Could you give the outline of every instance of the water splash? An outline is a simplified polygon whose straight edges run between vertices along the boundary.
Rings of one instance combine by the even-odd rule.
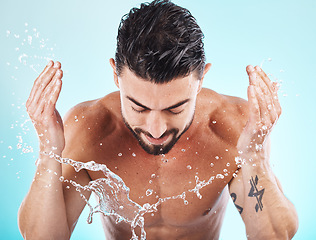
[[[69,158],[63,158],[51,152],[49,153],[43,153],[63,164],[67,164],[73,167],[78,172],[83,169],[94,171],[102,171],[104,175],[104,178],[100,178],[89,182],[89,185],[82,186],[74,181],[65,179],[63,176],[59,177],[60,181],[69,183],[74,187],[75,187],[90,209],[90,212],[87,221],[88,223],[92,223],[93,215],[96,213],[100,213],[106,216],[112,216],[116,218],[116,223],[123,222],[130,224],[132,233],[132,240],[136,240],[139,239],[135,231],[136,227],[140,227],[141,231],[140,240],[146,240],[146,232],[144,226],[144,214],[152,214],[158,211],[158,206],[163,203],[169,200],[182,199],[185,206],[189,203],[186,199],[186,193],[185,191],[178,195],[168,197],[160,198],[153,204],[146,203],[142,206],[130,199],[130,190],[119,176],[111,171],[106,165],[97,163],[93,161],[86,162],[86,163],[73,160]],[[200,192],[202,188],[212,183],[216,179],[222,179],[229,174],[218,174],[215,176],[211,176],[208,181],[201,181],[198,176],[195,176],[196,184],[194,188],[187,191],[196,194],[199,199],[203,198]],[[86,198],[82,192],[83,191],[89,191],[96,194],[99,203],[93,207]],[[149,196],[153,194],[153,189],[146,189],[146,196]],[[151,178],[158,177],[154,174],[151,174]]]

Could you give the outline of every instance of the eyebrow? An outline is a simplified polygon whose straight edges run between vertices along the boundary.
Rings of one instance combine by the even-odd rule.
[[[164,110],[170,110],[178,107],[190,101],[190,99],[186,99],[184,100],[179,102],[167,108],[163,109]],[[132,97],[126,96],[127,98],[128,99],[134,103],[135,104],[147,110],[151,110],[150,108],[145,106],[134,99]]]

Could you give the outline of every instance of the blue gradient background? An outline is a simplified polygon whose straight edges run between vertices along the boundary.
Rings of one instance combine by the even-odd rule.
[[[205,34],[205,45],[207,60],[213,64],[212,68],[205,79],[204,86],[225,94],[246,98],[246,90],[248,83],[245,67],[249,64],[258,65],[262,63],[264,70],[282,82],[280,93],[280,100],[283,107],[283,113],[272,135],[271,166],[282,183],[285,194],[296,206],[300,222],[299,230],[294,239],[316,239],[315,220],[315,200],[316,196],[314,174],[316,167],[315,158],[312,154],[316,146],[315,142],[316,100],[315,94],[316,84],[314,71],[316,67],[316,1],[310,0],[278,0],[256,1],[245,0],[201,1],[179,0],[174,2],[189,9],[196,18]],[[141,2],[133,0],[109,1],[34,1],[1,0],[0,5],[0,88],[1,106],[0,129],[0,164],[1,196],[0,239],[22,239],[17,226],[17,212],[20,204],[28,190],[34,174],[38,148],[37,137],[31,123],[27,122],[21,126],[28,118],[24,106],[34,80],[46,64],[45,56],[62,62],[64,73],[64,85],[58,104],[58,109],[62,115],[74,105],[80,102],[101,97],[110,92],[117,90],[113,82],[112,71],[107,59],[114,57],[117,29],[122,15]],[[220,239],[246,239],[243,222],[230,202]],[[95,216],[93,224],[89,225],[85,222],[88,214],[87,208],[83,213],[71,239],[104,239],[98,214]],[[22,149],[30,149],[30,145],[35,152],[23,153]],[[23,140],[19,149],[19,139]],[[32,43],[28,37],[32,35]]]

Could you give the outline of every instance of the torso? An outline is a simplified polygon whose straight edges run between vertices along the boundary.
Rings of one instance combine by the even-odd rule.
[[[170,152],[164,156],[156,156],[147,154],[138,144],[136,139],[123,123],[121,115],[119,93],[113,93],[102,99],[86,103],[77,117],[80,120],[80,114],[84,115],[84,122],[81,130],[85,141],[80,143],[86,155],[86,160],[93,160],[98,163],[104,164],[112,171],[121,177],[130,189],[130,198],[142,206],[146,203],[153,204],[161,198],[176,196],[185,192],[187,204],[181,199],[174,199],[168,200],[158,206],[158,211],[152,214],[144,214],[147,239],[218,239],[221,226],[229,196],[227,186],[237,168],[235,161],[237,140],[246,118],[244,114],[245,102],[239,99],[220,95],[204,88],[198,96],[195,116],[192,125],[182,136]],[[103,217],[104,228],[108,239],[131,239],[131,226],[123,222],[117,225],[112,217]],[[194,192],[188,190],[195,189],[197,176],[200,181],[208,181],[211,177],[215,178],[212,182],[200,190],[201,198]],[[88,171],[92,180],[104,177],[103,173]],[[151,195],[145,193],[148,189],[153,190]]]

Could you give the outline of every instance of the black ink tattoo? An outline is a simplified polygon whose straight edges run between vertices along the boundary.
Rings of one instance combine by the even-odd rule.
[[[230,195],[232,199],[235,206],[239,212],[239,214],[241,214],[243,210],[243,208],[235,203],[235,202],[237,199],[237,195],[235,193],[231,193],[231,195]]]
[[[257,187],[258,181],[258,177],[257,174],[254,180],[252,176],[250,180],[251,187],[250,191],[248,195],[250,197],[256,197],[257,203],[255,207],[256,212],[258,212],[260,208],[261,212],[263,208],[262,199],[264,192],[265,189],[258,191]]]

